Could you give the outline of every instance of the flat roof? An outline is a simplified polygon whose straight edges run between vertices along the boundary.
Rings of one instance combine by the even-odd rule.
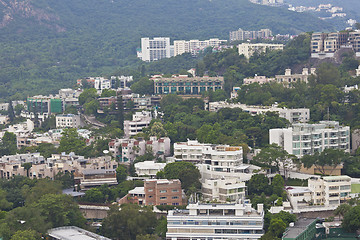
[[[293,227],[288,227],[285,232],[283,236],[283,240],[285,238],[295,238],[298,236],[307,229],[307,227],[315,221],[316,221],[316,219],[306,218],[302,218],[295,222]]]
[[[48,230],[48,235],[56,239],[67,240],[110,240],[110,239],[88,231],[74,226],[68,226],[64,227],[61,227],[55,228]]]
[[[344,175],[340,176],[329,176],[321,177],[325,180],[331,180],[329,181],[334,180],[350,180],[352,179],[348,176]]]
[[[291,193],[306,193],[311,192],[309,193],[313,192],[307,187],[295,187],[289,186],[286,190]]]
[[[129,194],[145,194],[144,187],[135,187],[135,188],[129,191]]]

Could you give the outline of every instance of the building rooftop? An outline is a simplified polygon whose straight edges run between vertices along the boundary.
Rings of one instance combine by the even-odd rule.
[[[307,187],[293,187],[291,186],[286,189],[289,193],[294,194],[299,193],[297,194],[302,193],[307,193],[311,192],[309,193],[313,192]]]
[[[294,226],[291,226],[287,228],[283,236],[283,240],[285,238],[295,238],[298,236],[307,229],[307,227],[315,221],[316,221],[316,219],[312,219],[302,218],[300,219],[294,223]]]
[[[56,239],[67,240],[110,240],[110,239],[99,235],[80,228],[73,226],[69,226],[65,227],[61,227],[55,228],[48,230],[48,235]]]
[[[145,192],[144,187],[136,187],[128,192],[130,193],[128,194],[137,194],[135,195],[140,194],[145,194]]]
[[[344,175],[340,176],[327,176],[321,177],[326,181],[341,180],[350,181],[351,179],[351,177]]]

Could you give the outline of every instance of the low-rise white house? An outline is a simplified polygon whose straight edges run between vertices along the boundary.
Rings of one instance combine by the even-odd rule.
[[[200,204],[190,204],[187,206],[187,210],[172,210],[168,212],[167,221],[167,229],[166,238],[170,240],[201,239],[209,240],[214,239],[259,239],[264,233],[263,227],[264,221],[264,215],[263,204],[258,204],[257,210],[253,209],[250,204]]]
[[[134,164],[135,169],[138,176],[148,176],[152,177],[152,178],[156,176],[157,172],[161,171],[165,168],[166,164],[167,163],[157,163],[154,161],[146,161],[142,162],[139,162]]]

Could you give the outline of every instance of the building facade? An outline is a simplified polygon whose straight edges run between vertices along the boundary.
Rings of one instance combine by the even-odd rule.
[[[243,85],[247,85],[255,83],[261,84],[259,85],[275,81],[275,78],[268,78],[265,76],[259,76],[255,75],[254,78],[245,78],[243,81]]]
[[[275,78],[276,82],[282,84],[287,87],[292,87],[294,83],[301,82],[303,82],[308,83],[309,77],[312,75],[316,75],[316,68],[311,68],[309,73],[309,69],[304,67],[301,74],[292,74],[291,69],[286,69],[284,75],[276,75]]]
[[[322,152],[325,148],[341,149],[346,152],[350,152],[350,127],[346,126],[340,126],[338,122],[332,121],[321,121],[317,124],[307,124],[301,123],[293,124],[292,127],[283,129],[269,129],[269,138],[270,144],[275,143],[280,146],[289,153],[301,157],[308,154],[312,155],[317,152]]]
[[[180,77],[166,78],[154,78],[154,90],[155,94],[169,94],[192,95],[200,95],[204,92],[209,91],[215,91],[219,89],[223,89],[224,81],[224,77],[198,77],[178,76]]]
[[[168,212],[167,221],[167,227],[166,240],[193,240],[202,239],[206,240],[219,239],[260,239],[264,232],[263,228],[264,220],[264,212],[262,203],[257,205],[257,210],[253,209],[250,204],[189,204],[186,210],[172,210]]]

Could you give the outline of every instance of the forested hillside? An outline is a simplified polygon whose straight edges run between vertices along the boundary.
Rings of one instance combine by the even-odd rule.
[[[0,8],[0,99],[5,99],[11,96],[15,98],[23,98],[27,95],[54,92],[60,87],[71,86],[77,77],[84,77],[92,75],[110,74],[120,67],[129,66],[137,67],[142,63],[135,57],[137,48],[140,43],[140,38],[146,36],[168,36],[174,39],[182,39],[218,37],[228,39],[228,31],[240,28],[252,30],[263,28],[270,28],[275,33],[298,33],[303,31],[332,30],[331,26],[311,16],[305,14],[290,12],[284,9],[257,5],[244,0],[185,0],[173,1],[159,0],[155,1],[141,0],[134,1],[128,0],[47,0],[1,0]]]

